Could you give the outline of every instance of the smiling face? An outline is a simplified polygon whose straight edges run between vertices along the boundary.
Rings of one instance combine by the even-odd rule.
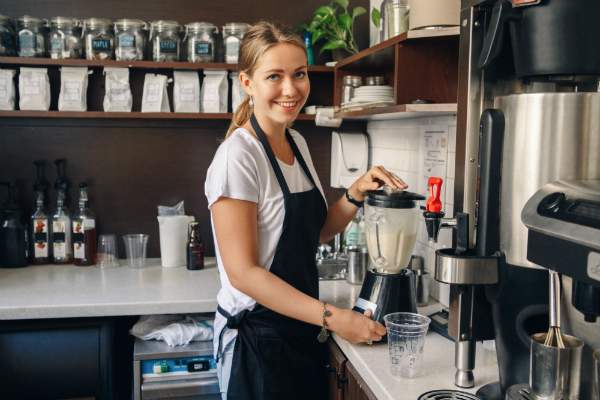
[[[307,60],[305,51],[298,46],[286,43],[280,43],[272,47],[264,53],[260,59],[251,77],[243,72],[239,74],[244,90],[253,98],[254,106],[254,112],[258,119],[269,122],[274,127],[285,127],[295,120],[308,97],[310,90],[310,84],[307,72]]]

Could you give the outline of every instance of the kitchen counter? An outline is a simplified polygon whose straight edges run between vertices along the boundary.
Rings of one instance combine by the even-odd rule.
[[[188,271],[185,267],[161,268],[159,259],[150,259],[144,269],[132,269],[128,267],[101,269],[97,267],[78,267],[71,265],[51,265],[33,266],[17,269],[0,269],[0,320],[118,316],[130,315],[214,312],[216,308],[216,296],[220,286],[214,259],[206,259],[206,269],[198,271]],[[454,343],[431,331],[426,338],[422,376],[412,379],[393,377],[389,371],[387,344],[354,345],[334,334],[333,339],[379,400],[415,399],[424,392],[436,389],[458,389],[453,385],[454,373]],[[360,290],[360,286],[348,284],[344,281],[322,281],[320,285],[321,299],[339,307],[351,308]],[[477,387],[467,391],[474,392],[482,385],[499,379],[494,353],[478,346],[475,374]],[[418,310],[425,315],[430,314],[441,309],[437,303]]]
[[[459,390],[454,385],[454,343],[438,334],[430,330],[426,337],[423,362],[420,376],[412,379],[396,377],[392,375],[389,368],[388,344],[358,345],[353,345],[334,333],[333,338],[349,361],[356,369],[378,400],[411,400],[416,399],[423,393],[431,390],[444,389]],[[323,281],[321,285],[321,299],[339,307],[350,308],[360,291],[360,286],[348,284],[344,281]],[[498,371],[495,352],[484,349],[478,342],[474,374],[476,387],[464,391],[474,393],[483,385],[491,382],[498,381]],[[419,313],[429,315],[440,310],[441,306],[438,303],[419,308]]]
[[[207,258],[205,270],[189,271],[185,267],[165,268],[160,267],[160,259],[149,259],[145,268],[133,269],[125,266],[101,269],[95,266],[79,267],[72,265],[43,265],[12,269],[0,268],[0,320],[86,317],[214,312],[216,308],[216,296],[220,286],[214,258]]]

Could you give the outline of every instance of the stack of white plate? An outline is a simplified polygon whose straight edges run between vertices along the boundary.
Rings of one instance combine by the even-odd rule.
[[[352,98],[351,103],[372,103],[376,102],[387,103],[394,103],[393,88],[387,85],[382,85],[380,86],[361,86],[355,89]]]

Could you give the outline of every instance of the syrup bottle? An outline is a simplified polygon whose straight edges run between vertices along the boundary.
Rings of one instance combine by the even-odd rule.
[[[66,264],[72,262],[72,249],[73,251],[71,233],[71,218],[68,210],[65,204],[66,193],[61,188],[57,195],[57,205],[56,210],[52,218],[52,245],[53,253],[52,257],[55,264]]]
[[[78,266],[87,266],[95,264],[97,251],[97,233],[96,229],[95,216],[89,208],[88,187],[85,182],[79,185],[79,210],[73,218],[73,242],[74,264]]]
[[[200,231],[200,227],[199,223],[194,221],[190,223],[189,228],[188,236],[187,253],[187,270],[199,270],[204,269],[204,247],[201,238]]]
[[[50,260],[50,219],[46,212],[44,203],[45,199],[44,192],[43,190],[36,190],[36,209],[31,218],[32,264],[48,264]]]

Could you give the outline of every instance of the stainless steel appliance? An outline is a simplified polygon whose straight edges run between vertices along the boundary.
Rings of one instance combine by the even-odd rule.
[[[528,383],[530,370],[530,338],[532,334],[546,331],[548,327],[548,272],[538,265],[547,266],[528,257],[528,249],[542,244],[532,240],[521,220],[521,212],[529,198],[548,183],[561,180],[575,181],[600,179],[600,95],[597,91],[600,66],[594,41],[588,40],[599,27],[593,18],[600,3],[586,0],[562,1],[558,0],[463,0],[461,11],[461,41],[460,45],[457,132],[457,156],[454,207],[471,216],[469,233],[476,231],[476,248],[482,248],[481,254],[498,257],[498,284],[486,286],[484,299],[476,307],[491,307],[500,375],[500,384],[487,386],[478,393],[484,398],[503,398],[510,385]],[[591,296],[583,296],[576,279],[563,272],[563,298],[572,300],[563,305],[563,330],[584,341],[582,371],[591,370],[591,349],[600,347],[600,326],[589,311],[597,301]],[[466,315],[460,313],[459,295],[451,292],[450,322],[461,326]],[[591,378],[582,374],[580,399],[591,399]],[[479,142],[486,137],[497,144],[490,146]],[[568,252],[563,255],[574,265],[574,255]],[[494,178],[485,182],[486,167]],[[567,48],[579,56],[567,57]],[[586,294],[597,292],[588,286]],[[479,317],[472,320],[479,326]],[[510,34],[511,42],[504,40]]]
[[[160,341],[144,341],[137,338],[134,344],[133,371],[134,387],[134,400],[160,399],[201,400],[221,400],[216,368],[216,361],[212,355],[213,349],[211,341],[203,342],[193,342],[184,346],[171,347]]]
[[[416,312],[415,274],[408,267],[412,252],[416,241],[417,229],[420,219],[420,213],[417,207],[417,201],[424,200],[423,196],[405,191],[394,191],[378,190],[368,192],[365,202],[365,221],[367,246],[370,260],[370,265],[354,308],[355,311],[363,312],[369,309],[373,314],[374,319],[384,324],[383,318],[386,314],[403,311],[410,312]]]

